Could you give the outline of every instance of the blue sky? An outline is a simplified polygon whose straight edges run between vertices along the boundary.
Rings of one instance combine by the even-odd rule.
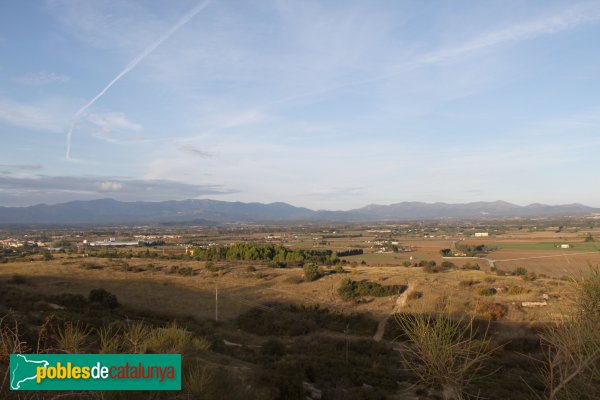
[[[564,1],[223,1],[166,1],[51,0],[45,1],[3,1],[0,9],[0,205],[23,205],[109,197],[127,201],[196,198],[266,202],[283,201],[316,209],[349,209],[372,203],[386,204],[403,201],[454,202],[506,200],[519,204],[577,202],[600,207],[598,180],[600,159],[600,2]],[[73,125],[69,156],[66,134]]]

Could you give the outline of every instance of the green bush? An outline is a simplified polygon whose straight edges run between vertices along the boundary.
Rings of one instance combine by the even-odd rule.
[[[100,304],[104,307],[112,309],[117,308],[119,304],[116,296],[102,288],[94,289],[90,291],[88,299],[92,303],[96,303]]]
[[[496,294],[497,292],[498,291],[494,288],[478,288],[477,290],[477,294],[483,296],[491,296]]]
[[[461,269],[464,270],[480,270],[480,266],[475,262],[468,262],[464,264]]]
[[[527,274],[528,272],[526,268],[520,267],[518,268],[516,268],[513,272],[513,274],[519,276],[523,276]]]
[[[271,338],[262,345],[261,350],[261,354],[266,356],[273,357],[279,357],[284,356],[286,352],[286,348],[283,342],[275,338]]]
[[[304,280],[308,282],[314,281],[318,279],[322,276],[323,276],[322,270],[315,264],[311,263],[308,263],[304,265],[303,270],[304,276]]]
[[[342,279],[342,281],[338,290],[338,294],[345,299],[352,299],[365,296],[381,297],[401,294],[407,287],[403,285],[390,285],[384,286],[380,284],[366,280],[359,281],[355,281],[349,278]]]

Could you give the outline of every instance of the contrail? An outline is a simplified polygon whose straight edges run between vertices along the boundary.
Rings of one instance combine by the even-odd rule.
[[[176,31],[187,23],[197,14],[208,6],[210,0],[207,0],[198,4],[182,17],[167,31],[154,42],[147,47],[139,54],[113,79],[94,97],[81,108],[77,112],[74,116],[67,135],[67,139],[66,160],[70,159],[72,132],[79,117],[101,97],[118,81],[125,75],[138,65],[141,61],[154,51]]]

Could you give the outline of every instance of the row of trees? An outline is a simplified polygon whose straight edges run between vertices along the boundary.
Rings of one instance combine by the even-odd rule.
[[[222,246],[213,246],[206,248],[193,248],[192,255],[195,259],[207,261],[230,260],[262,261],[288,263],[289,262],[302,263],[307,262],[331,264],[335,264],[339,263],[339,259],[336,253],[331,250],[317,250],[291,249],[280,245],[264,244],[241,243],[237,244]]]
[[[357,255],[361,255],[364,253],[363,249],[353,249],[349,250],[341,251],[336,252],[337,256],[340,257],[352,256]]]

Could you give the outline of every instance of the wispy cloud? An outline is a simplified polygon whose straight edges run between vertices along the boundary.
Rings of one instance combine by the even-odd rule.
[[[544,16],[527,21],[511,25],[506,28],[486,33],[460,44],[441,49],[422,55],[413,63],[405,64],[409,66],[443,62],[472,52],[507,43],[531,40],[543,35],[553,34],[585,24],[600,21],[600,6],[596,3],[589,3],[585,4],[579,4],[553,14]]]
[[[0,99],[0,121],[14,126],[43,131],[58,132],[64,129],[65,124],[61,117],[60,113],[55,109],[57,104],[51,105],[28,104],[5,99]]]
[[[337,83],[325,86],[315,91],[295,94],[272,101],[268,106],[275,106],[298,100],[317,96],[351,87],[374,83],[395,78],[408,72],[425,66],[458,60],[460,58],[490,48],[504,44],[520,42],[533,39],[545,35],[553,34],[586,24],[600,21],[600,6],[596,3],[587,3],[576,5],[549,15],[510,25],[505,28],[481,34],[466,41],[420,54],[414,54],[408,59],[390,63],[386,73],[379,75]]]
[[[142,61],[159,47],[163,43],[167,40],[179,29],[186,24],[196,15],[208,6],[209,1],[199,3],[178,20],[170,29],[165,32],[155,41],[147,47],[140,53],[118,74],[94,97],[78,110],[73,117],[73,121],[67,133],[66,160],[70,159],[72,132],[79,117],[99,99],[116,83],[124,76],[132,70]]]
[[[0,174],[0,204],[7,205],[28,205],[42,203],[54,203],[75,200],[104,198],[108,197],[124,201],[147,201],[178,200],[210,195],[217,195],[234,192],[235,191],[218,185],[204,184],[188,184],[166,180],[149,180],[114,177],[90,176],[77,177],[69,176],[55,176],[39,175],[31,177],[14,177]]]
[[[210,152],[201,149],[191,144],[186,144],[182,143],[177,145],[177,149],[185,153],[202,158],[212,158],[214,155]]]
[[[91,113],[86,116],[86,119],[93,124],[99,127],[102,132],[109,133],[118,130],[122,130],[138,132],[142,129],[142,125],[138,123],[130,121],[125,115],[124,113],[118,112],[111,112],[107,113]]]
[[[55,83],[65,83],[69,82],[70,78],[69,76],[48,72],[40,71],[42,72],[37,72],[25,74],[15,78],[15,82],[27,85],[37,86]]]
[[[38,170],[43,168],[44,167],[40,164],[0,164],[0,167],[5,168],[11,168],[23,170]]]

